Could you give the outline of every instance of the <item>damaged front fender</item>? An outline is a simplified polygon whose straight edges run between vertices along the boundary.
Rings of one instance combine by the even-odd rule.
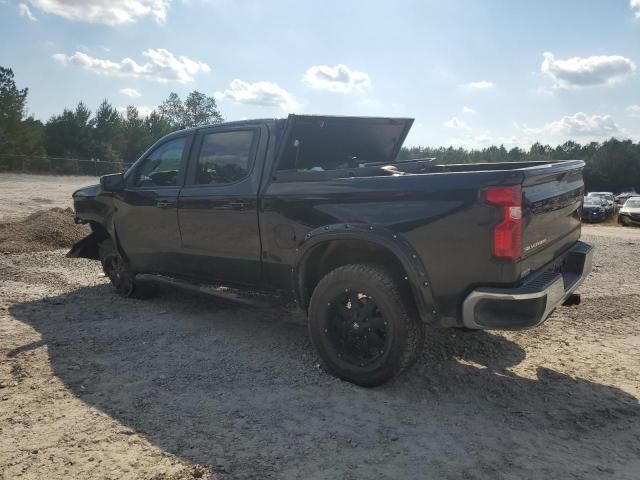
[[[65,257],[74,258],[84,258],[97,260],[100,258],[99,253],[98,244],[102,239],[98,238],[97,232],[92,232],[90,235],[75,243]]]

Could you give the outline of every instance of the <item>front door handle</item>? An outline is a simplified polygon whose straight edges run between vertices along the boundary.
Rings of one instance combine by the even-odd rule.
[[[156,202],[156,206],[160,208],[167,208],[171,207],[175,205],[175,203],[167,200],[160,200]]]
[[[241,210],[245,208],[247,204],[245,202],[239,201],[237,202],[230,202],[230,204],[231,208],[239,210]]]

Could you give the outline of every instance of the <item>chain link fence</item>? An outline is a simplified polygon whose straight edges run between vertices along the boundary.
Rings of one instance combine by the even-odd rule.
[[[62,174],[65,175],[79,175],[100,176],[113,173],[117,173],[126,171],[132,163],[104,161],[98,159],[82,159],[59,157],[0,154],[0,172],[37,173]]]

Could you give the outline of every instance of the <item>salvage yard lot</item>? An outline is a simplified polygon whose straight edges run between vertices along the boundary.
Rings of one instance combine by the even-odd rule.
[[[114,295],[95,262],[64,258],[64,250],[0,255],[0,478],[152,478],[156,479],[225,478],[442,478],[446,479],[591,478],[639,479],[640,475],[640,333],[640,229],[585,226],[583,239],[595,245],[594,271],[581,290],[582,305],[558,309],[541,328],[524,332],[474,332],[445,330],[429,331],[422,355],[411,372],[382,387],[366,390],[324,374],[297,316],[283,308],[253,308],[164,288],[154,300],[127,300]],[[0,222],[19,219],[41,208],[69,207],[69,193],[93,179],[0,174]]]
[[[8,173],[0,173],[0,222],[11,220],[20,219],[39,210],[55,207],[63,208],[72,207],[71,195],[77,188],[98,182],[97,178],[85,176],[61,176]]]

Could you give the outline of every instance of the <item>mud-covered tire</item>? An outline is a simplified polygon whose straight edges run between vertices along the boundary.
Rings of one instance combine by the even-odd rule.
[[[98,244],[98,251],[103,271],[118,294],[128,298],[147,298],[153,296],[156,292],[157,286],[153,284],[137,282],[135,274],[131,269],[127,261],[122,256],[111,239],[107,238]]]
[[[424,341],[424,326],[410,300],[403,295],[393,275],[382,267],[369,265],[352,264],[337,268],[322,278],[315,288],[310,302],[308,327],[311,340],[317,350],[326,370],[338,377],[361,386],[370,387],[385,383],[408,368],[414,361]],[[379,326],[382,320],[384,330],[375,330],[374,335],[364,342],[365,348],[357,340],[354,349],[359,353],[353,358],[348,351],[355,343],[343,341],[344,324],[351,322],[350,311],[355,303],[360,307],[374,312],[371,319],[362,318],[365,314],[360,314],[359,320],[353,322],[363,324],[358,329],[373,325]],[[346,308],[342,303],[341,296],[350,295],[356,291],[356,299],[347,301]],[[377,352],[375,346],[369,348],[367,343],[373,340],[385,343]],[[361,363],[362,358],[369,362],[368,354],[374,358],[368,364]],[[361,331],[347,332],[346,336],[360,334]],[[336,309],[347,314],[336,313]],[[345,315],[350,320],[344,321]],[[334,327],[337,322],[341,327]]]
[[[476,333],[484,331],[481,329],[477,329],[469,328],[465,326],[455,326],[450,328],[454,329],[456,331],[463,333]]]

